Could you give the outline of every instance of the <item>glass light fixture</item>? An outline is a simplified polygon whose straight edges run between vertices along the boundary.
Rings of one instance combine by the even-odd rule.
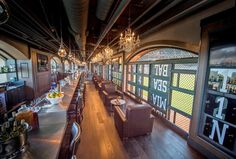
[[[60,25],[61,39],[60,46],[58,51],[58,55],[62,58],[66,57],[67,54],[65,48],[63,44],[62,31],[62,25],[60,20]]]
[[[126,28],[124,35],[121,33],[119,44],[120,45],[120,49],[124,50],[126,52],[130,52],[134,50],[135,48],[139,46],[140,42],[139,36],[136,37],[134,33],[134,31],[133,33],[131,29],[129,26],[127,30]]]
[[[91,61],[94,63],[101,62],[102,61],[102,57],[101,53],[99,53],[97,54],[93,57]]]
[[[74,55],[71,51],[70,38],[69,39],[69,48],[68,59],[71,61],[73,61],[74,56],[75,58],[75,53]]]
[[[104,65],[109,63],[110,61],[111,63],[112,54],[113,56],[113,50],[108,46],[106,46],[105,49],[104,49],[99,53],[95,56],[93,57],[91,61],[94,63],[98,63],[100,62]]]
[[[63,58],[66,57],[67,54],[63,44],[62,36],[61,38],[61,41],[60,46],[58,51],[58,55]]]
[[[121,32],[119,44],[121,50],[124,50],[126,52],[130,52],[134,50],[135,48],[139,46],[140,42],[139,36],[136,37],[134,31],[133,33],[130,27],[130,7],[129,10],[129,14],[128,23],[128,27],[125,31],[124,34],[122,33]]]
[[[113,50],[108,46],[106,46],[106,48],[102,51],[103,59],[104,63],[107,64],[111,59],[113,54]]]
[[[77,64],[81,64],[81,61],[78,59],[75,60]]]
[[[73,61],[73,53],[72,53],[70,48],[69,47],[68,59],[71,61]]]
[[[73,54],[71,53],[68,54],[68,59],[71,61],[73,61]]]

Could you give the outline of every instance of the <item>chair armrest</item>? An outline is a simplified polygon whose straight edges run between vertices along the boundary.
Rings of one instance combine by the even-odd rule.
[[[106,91],[102,91],[105,96],[108,96],[108,93]]]
[[[118,90],[115,91],[118,93],[121,97],[122,96],[123,99],[124,97],[124,93]]]
[[[128,137],[128,120],[127,120],[125,115],[122,111],[118,106],[115,106],[114,109],[114,122],[118,133],[121,138],[123,139],[127,137]]]
[[[155,116],[151,114],[150,117],[150,119],[155,119]]]
[[[117,106],[114,106],[115,112],[115,114],[116,112],[122,122],[124,123],[127,122],[126,116],[125,115],[121,109]]]

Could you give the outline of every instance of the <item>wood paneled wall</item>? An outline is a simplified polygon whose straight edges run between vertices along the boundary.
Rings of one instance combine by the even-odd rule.
[[[32,68],[34,80],[34,96],[37,97],[41,96],[44,93],[50,88],[50,80],[51,76],[50,65],[50,57],[51,55],[49,53],[43,52],[42,51],[31,48],[30,50],[32,63]],[[38,72],[37,63],[37,54],[42,54],[47,56],[48,58],[48,67],[49,67],[48,71],[42,72]]]

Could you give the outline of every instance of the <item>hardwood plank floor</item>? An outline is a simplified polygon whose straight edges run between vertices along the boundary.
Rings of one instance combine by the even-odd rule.
[[[77,156],[82,159],[172,159],[170,158],[179,159],[199,159],[204,158],[203,156],[187,145],[186,140],[182,138],[172,130],[162,123],[157,119],[156,119],[154,123],[153,132],[149,135],[132,138],[122,142],[119,137],[115,127],[113,117],[108,113],[93,84],[89,81],[86,88],[86,105],[84,111],[84,119],[82,123],[82,128],[81,141],[77,152]]]

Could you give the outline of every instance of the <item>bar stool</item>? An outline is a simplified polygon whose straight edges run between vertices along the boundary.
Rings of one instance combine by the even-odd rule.
[[[80,144],[81,129],[79,124],[75,122],[73,122],[71,130],[71,137],[70,141],[69,152],[68,159],[77,159],[76,154],[78,147],[79,142]]]
[[[77,122],[81,124],[83,119],[83,105],[81,97],[79,97],[77,98],[75,103],[71,103],[69,109],[67,111],[67,120],[70,121],[72,120]]]

